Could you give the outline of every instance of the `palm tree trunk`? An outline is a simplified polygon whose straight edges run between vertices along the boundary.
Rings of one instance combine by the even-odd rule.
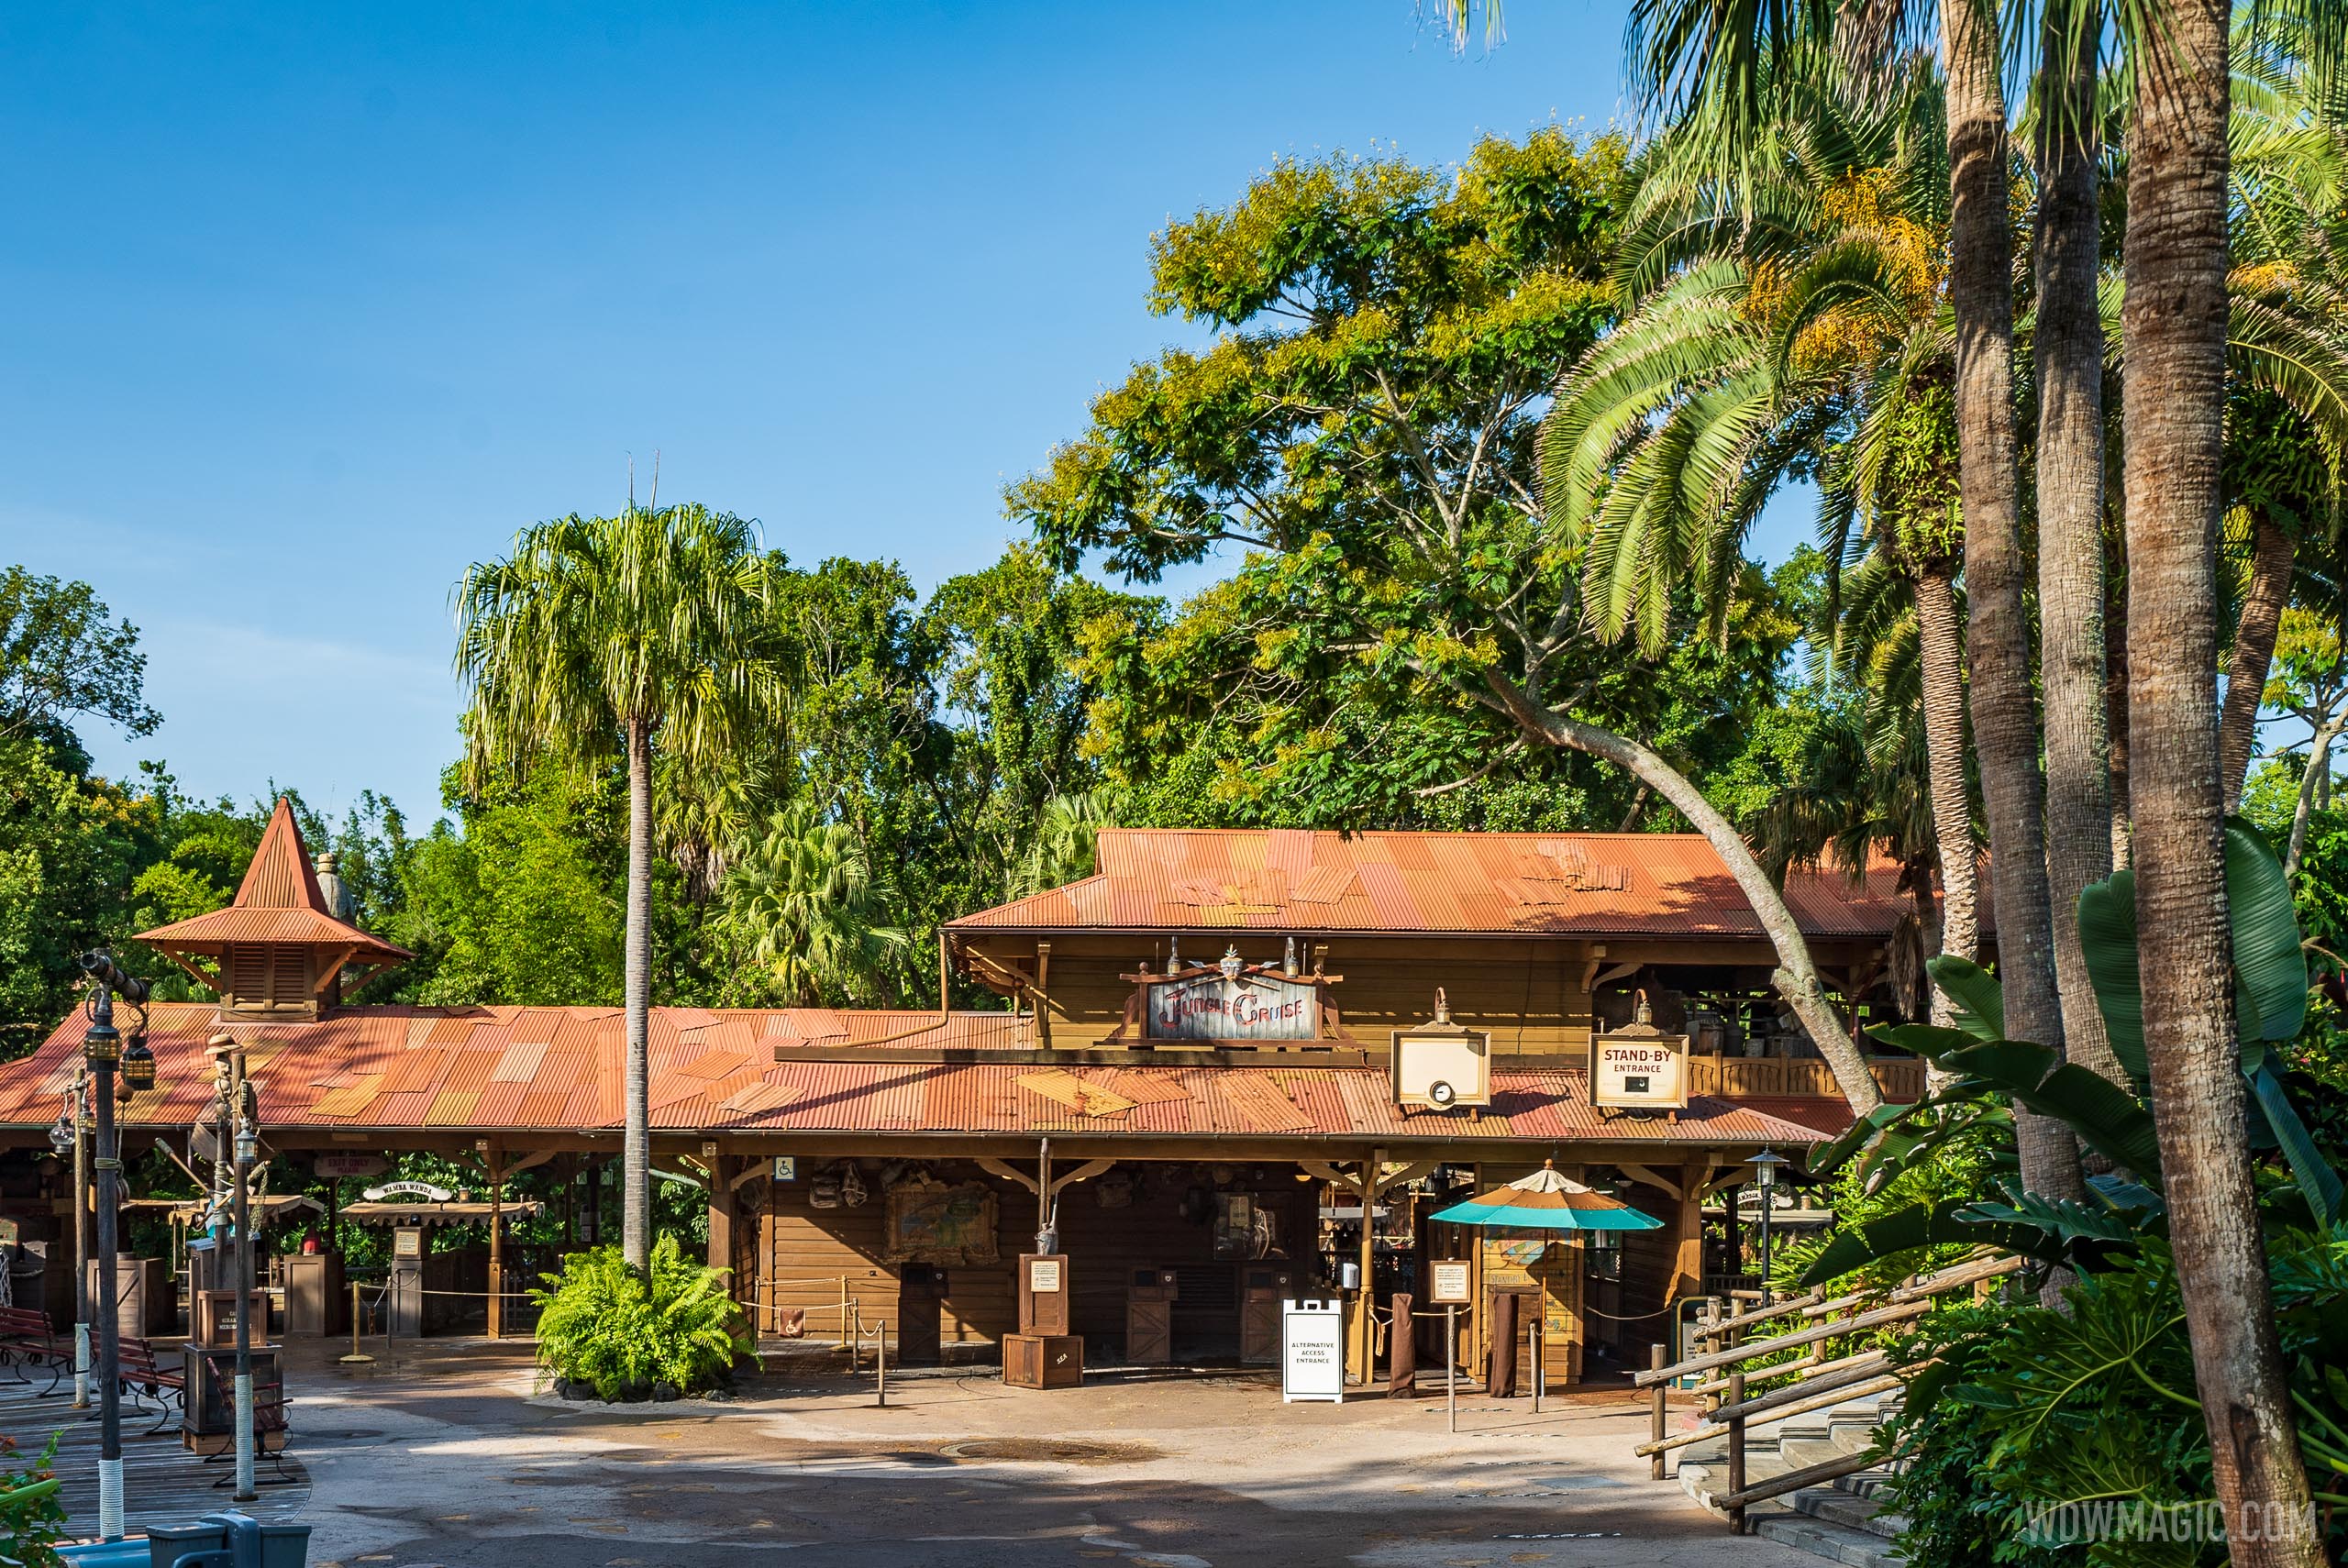
[[[2228,0],[2173,0],[2155,36],[2137,42],[2126,243],[2124,461],[2129,588],[2131,792],[2144,1033],[2172,1236],[2218,1495],[2236,1568],[2318,1568],[2323,1553],[2310,1529],[2310,1497],[2283,1369],[2246,1139],[2221,834],[2224,792],[2219,777],[2215,561],[2223,501],[2221,475],[2228,312]]]
[[[652,1238],[650,1190],[648,1103],[648,998],[650,976],[649,915],[652,850],[651,765],[648,725],[641,719],[630,719],[626,733],[629,801],[629,827],[624,963],[626,1055],[623,1164],[623,1253],[627,1263],[640,1273],[648,1272]]]
[[[2124,868],[2132,865],[2132,825],[2129,802],[2130,784],[2128,708],[2131,689],[2127,651],[2127,598],[2124,589],[2107,597],[2105,683],[2111,811],[2110,832],[2112,865]],[[2124,565],[2107,582],[2118,585],[2124,577]]]
[[[1797,922],[1744,838],[1686,777],[1650,749],[1626,738],[1572,719],[1533,699],[1495,672],[1487,672],[1487,682],[1499,705],[1531,740],[1598,756],[1623,768],[1674,807],[1704,836],[1735,880],[1779,958],[1771,982],[1827,1062],[1854,1113],[1864,1117],[1882,1104],[1880,1089],[1863,1055],[1828,1000]]]
[[[2348,724],[2348,714],[2336,714],[2326,720],[2313,734],[2309,762],[2303,769],[2284,863],[2286,876],[2295,876],[2302,858],[2312,812],[2318,806],[2318,791],[2330,771],[2329,753],[2344,724]]]
[[[2046,852],[2054,968],[2066,1056],[2125,1088],[2126,1076],[2110,1046],[2086,964],[2077,921],[2080,892],[2111,874],[2110,767],[2106,730],[2103,523],[2103,337],[2099,303],[2098,37],[2101,6],[2048,6],[2041,52],[2046,89],[2039,138],[2040,197],[2035,240],[2038,298],[2033,348],[2040,396],[2036,476],[2042,685],[2045,710]]]
[[[2220,723],[2220,775],[2228,812],[2237,810],[2255,743],[2256,721],[2283,613],[2289,600],[2297,542],[2276,520],[2262,513],[2255,524],[2254,559],[2248,592],[2242,607],[2227,670],[2227,686]]]
[[[1939,951],[1969,959],[1977,955],[1978,944],[1978,856],[1974,835],[1964,730],[1965,701],[1961,628],[1950,563],[1937,560],[1918,569],[1915,576],[1929,792],[1943,894]],[[1935,987],[1931,988],[1932,1021],[1946,1027],[1954,1017],[1948,998]]]
[[[2013,339],[2006,116],[2000,83],[1997,19],[1987,0],[1948,0],[1941,6],[1951,172],[1951,293],[1955,326],[1955,405],[1964,519],[1971,718],[1989,833],[1991,878],[2007,1032],[2060,1051],[2064,1042],[2052,951],[2038,728],[2032,681],[2020,517],[2012,377]],[[2052,1198],[2077,1198],[2084,1192],[2076,1143],[2060,1122],[2016,1109],[2017,1143],[2024,1186]]]

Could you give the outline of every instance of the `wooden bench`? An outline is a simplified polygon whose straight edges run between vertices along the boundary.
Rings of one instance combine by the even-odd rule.
[[[0,1362],[16,1370],[27,1365],[48,1365],[52,1375],[44,1395],[55,1393],[63,1375],[74,1364],[71,1338],[60,1339],[45,1314],[34,1309],[0,1306]],[[17,1370],[19,1381],[31,1382]]]

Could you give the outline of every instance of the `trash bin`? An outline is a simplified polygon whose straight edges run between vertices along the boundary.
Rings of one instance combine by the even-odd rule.
[[[71,1568],[172,1568],[184,1554],[202,1552],[233,1551],[230,1531],[239,1526],[251,1532],[247,1540],[258,1549],[257,1556],[237,1561],[234,1568],[305,1568],[311,1527],[305,1524],[257,1524],[242,1514],[221,1514],[182,1524],[150,1526],[147,1536],[119,1541],[58,1548],[59,1556]],[[215,1560],[227,1565],[229,1558]]]
[[[187,1552],[221,1551],[227,1547],[227,1528],[215,1518],[177,1525],[150,1525],[146,1555],[138,1559],[138,1568],[172,1568],[180,1556]]]

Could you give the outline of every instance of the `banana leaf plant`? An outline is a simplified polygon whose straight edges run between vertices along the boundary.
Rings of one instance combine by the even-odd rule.
[[[1959,1137],[1988,1131],[1997,1152],[1992,1178],[2004,1201],[1945,1201],[1899,1209],[1836,1234],[1804,1275],[1804,1284],[1823,1283],[1882,1258],[1931,1244],[1991,1244],[2052,1265],[2099,1273],[2167,1227],[2154,1121],[2144,1098],[2148,1078],[2136,955],[2132,874],[2124,870],[2083,893],[2079,913],[2088,965],[2114,1050],[2133,1081],[2133,1094],[2041,1045],[2003,1038],[2002,994],[1996,977],[1968,960],[1943,955],[1927,966],[1952,1005],[1955,1026],[1878,1025],[1875,1036],[1925,1058],[1954,1077],[1918,1103],[1882,1106],[1812,1156],[1812,1172],[1830,1175],[1856,1159],[1861,1184],[1873,1192]],[[2314,1217],[2328,1226],[2341,1214],[2342,1187],[2291,1105],[2271,1046],[2297,1035],[2305,1016],[2308,979],[2300,935],[2281,867],[2256,830],[2238,822],[2226,828],[2226,859],[2241,1037],[2254,1143],[2281,1151]],[[2021,1189],[2008,1105],[2054,1118],[2114,1168],[2091,1179],[2088,1202],[2051,1199]]]

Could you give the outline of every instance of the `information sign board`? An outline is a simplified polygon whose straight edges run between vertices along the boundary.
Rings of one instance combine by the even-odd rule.
[[[1466,1305],[1471,1302],[1469,1264],[1463,1260],[1436,1260],[1430,1263],[1430,1303],[1435,1305]]]
[[[1342,1301],[1287,1298],[1282,1301],[1282,1401],[1317,1400],[1342,1403],[1345,1377],[1343,1342],[1344,1313]]]

